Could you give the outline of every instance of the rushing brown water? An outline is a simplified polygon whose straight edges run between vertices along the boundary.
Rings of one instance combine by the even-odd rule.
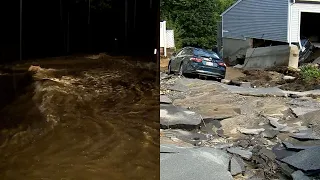
[[[0,179],[65,179],[86,180],[91,179],[96,180],[139,179],[159,179],[159,91],[155,83],[156,77],[155,65],[150,63],[142,63],[120,59],[112,60],[87,60],[83,62],[71,61],[40,63],[42,68],[34,76],[34,81],[25,91],[22,95],[18,96],[15,100],[0,111],[1,124],[0,151]]]

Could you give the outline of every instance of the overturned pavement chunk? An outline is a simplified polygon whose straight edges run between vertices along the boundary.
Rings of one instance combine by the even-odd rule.
[[[281,161],[286,163],[298,169],[305,171],[319,171],[320,169],[320,147],[314,147],[316,148],[312,148],[304,150],[303,150],[291,156],[285,158],[281,160]]]
[[[171,126],[180,125],[196,127],[197,126],[201,123],[202,119],[200,115],[194,112],[187,109],[181,107],[177,107],[171,104],[160,104],[160,123],[162,127],[168,128]]]
[[[230,147],[232,148],[228,148],[227,150],[229,153],[236,154],[247,160],[250,160],[252,157],[252,152],[247,150],[244,150],[238,147]]]
[[[233,176],[234,176],[241,173],[245,172],[245,164],[242,159],[237,156],[233,156],[230,161],[230,171]]]

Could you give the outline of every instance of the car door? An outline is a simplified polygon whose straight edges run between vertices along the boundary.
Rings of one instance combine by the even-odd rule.
[[[172,71],[178,71],[180,66],[181,60],[181,54],[183,53],[184,49],[180,50],[176,55],[177,56],[174,56],[171,60],[171,65]]]
[[[186,66],[190,60],[191,57],[193,57],[193,48],[191,47],[187,47],[189,48],[185,48],[183,53],[181,55],[182,60],[180,61],[183,61]],[[179,67],[181,63],[182,62],[180,62]]]

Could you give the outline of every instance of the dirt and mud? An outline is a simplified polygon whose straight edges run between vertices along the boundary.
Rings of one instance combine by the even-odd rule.
[[[314,81],[307,82],[303,80],[299,72],[294,70],[283,67],[276,68],[263,70],[243,70],[238,68],[232,67],[227,67],[226,75],[225,79],[232,81],[236,84],[240,82],[250,82],[251,86],[255,88],[260,87],[278,87],[283,90],[294,91],[298,91],[300,92],[318,89],[320,82]],[[162,72],[166,72],[169,59],[162,59],[160,65],[160,69]],[[285,80],[283,77],[285,76],[291,76],[296,78],[293,80]]]
[[[156,83],[156,64],[126,57],[103,57],[95,56],[85,57],[74,57],[56,58],[22,63],[2,68],[0,77],[1,89],[1,98],[5,99],[0,108],[0,159],[0,179],[152,179],[159,179],[159,89]]]

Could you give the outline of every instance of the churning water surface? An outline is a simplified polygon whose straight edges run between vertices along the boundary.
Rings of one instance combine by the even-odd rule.
[[[145,63],[121,59],[93,60],[87,59],[80,62],[76,60],[50,61],[43,63],[33,76],[33,81],[22,94],[0,111],[1,128],[0,145],[0,179],[49,179],[101,180],[144,179],[159,179],[159,90],[156,84],[156,66],[151,63]]]

